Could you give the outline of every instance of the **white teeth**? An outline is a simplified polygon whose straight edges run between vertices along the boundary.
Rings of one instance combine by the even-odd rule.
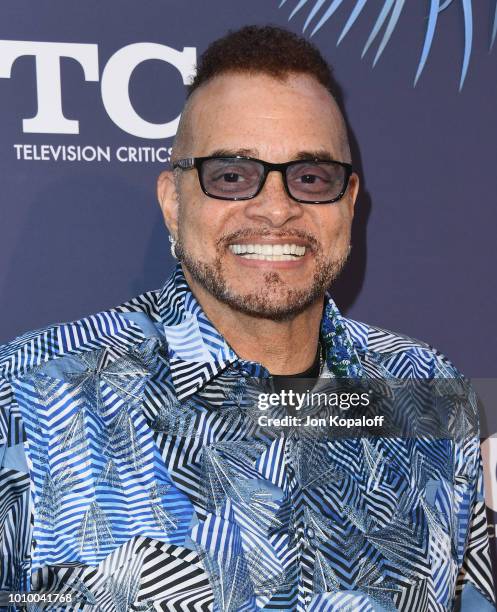
[[[294,244],[234,244],[229,247],[234,254],[243,256],[247,259],[255,259],[273,261],[290,261],[295,259],[304,255],[307,247]]]
[[[291,261],[296,259],[296,257],[289,255],[273,255],[251,254],[245,254],[242,256],[246,259],[264,260],[271,261]]]

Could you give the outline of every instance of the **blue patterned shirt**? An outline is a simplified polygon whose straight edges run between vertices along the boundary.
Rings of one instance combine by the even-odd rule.
[[[487,537],[478,436],[474,434],[459,440],[445,436],[427,443],[422,437],[339,438],[319,441],[260,429],[255,423],[248,398],[248,380],[272,381],[263,365],[240,359],[208,319],[191,293],[179,265],[162,290],[148,292],[116,308],[76,321],[29,333],[0,348],[0,591],[28,590],[63,594],[66,602],[47,605],[45,609],[117,611],[139,610],[292,611],[402,610],[422,612],[453,610],[456,600],[463,610],[493,610],[493,589]],[[461,379],[459,374],[443,356],[423,343],[342,317],[330,297],[326,299],[319,337],[325,349],[324,378],[367,380]],[[470,396],[465,411],[469,420],[477,418]]]

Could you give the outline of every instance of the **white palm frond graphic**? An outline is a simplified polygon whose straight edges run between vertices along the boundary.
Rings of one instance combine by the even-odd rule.
[[[432,45],[436,31],[437,24],[440,14],[450,8],[460,10],[464,23],[464,46],[459,87],[461,91],[467,75],[473,43],[473,3],[479,0],[429,0],[429,9],[426,21],[426,31],[414,82],[415,86],[425,67]],[[350,4],[351,11],[342,29],[337,41],[337,46],[342,41],[359,17],[369,0],[280,0],[279,7],[294,5],[288,18],[289,21],[304,8],[308,11],[303,27],[303,34],[311,28],[310,33],[311,37],[319,31],[325,23],[329,21],[340,6],[344,4]],[[384,51],[398,23],[403,10],[406,4],[406,0],[384,0],[377,18],[363,47],[361,57],[365,55],[375,41],[379,41],[373,61],[373,66],[377,63]],[[497,0],[492,0],[495,4],[490,39],[490,51],[493,47],[497,34]]]

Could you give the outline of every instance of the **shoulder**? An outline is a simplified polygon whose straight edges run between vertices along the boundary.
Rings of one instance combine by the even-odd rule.
[[[402,334],[346,318],[342,319],[361,363],[365,376],[370,379],[382,379],[393,393],[404,417],[409,414],[412,423],[418,422],[421,414],[425,423],[446,423],[449,433],[454,439],[462,460],[458,463],[458,467],[471,464],[476,474],[480,440],[479,425],[479,407],[477,395],[470,382],[443,353],[427,343]],[[427,417],[434,408],[436,412],[436,420],[430,421]],[[390,386],[389,379],[395,379],[394,384]],[[408,385],[398,383],[404,380]],[[405,396],[403,390],[410,390]],[[442,421],[437,420],[443,415]]]
[[[160,319],[157,305],[159,292],[151,291],[133,298],[116,307],[70,322],[51,325],[40,329],[28,332],[0,346],[0,378],[7,382],[25,375],[38,366],[65,356],[100,349],[107,347],[120,353],[127,352],[148,337],[159,334],[155,330]]]
[[[396,377],[445,378],[461,377],[462,375],[449,359],[442,353],[428,343],[410,337],[406,335],[343,317],[343,322],[349,334],[353,344],[366,370],[381,367],[384,374]]]

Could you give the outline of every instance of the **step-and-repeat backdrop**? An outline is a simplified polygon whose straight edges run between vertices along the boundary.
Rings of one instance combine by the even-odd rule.
[[[342,86],[347,116],[351,126],[354,164],[363,181],[353,235],[352,257],[333,293],[347,315],[430,342],[447,356],[476,383],[483,396],[483,445],[491,541],[494,546],[497,511],[497,449],[494,445],[497,425],[494,379],[497,375],[496,269],[497,67],[497,4],[496,0],[146,0],[3,0],[0,10],[0,344],[26,330],[73,319],[110,307],[165,282],[173,264],[155,195],[155,177],[167,165],[187,83],[198,56],[212,39],[248,23],[283,25],[309,38],[324,52]]]

